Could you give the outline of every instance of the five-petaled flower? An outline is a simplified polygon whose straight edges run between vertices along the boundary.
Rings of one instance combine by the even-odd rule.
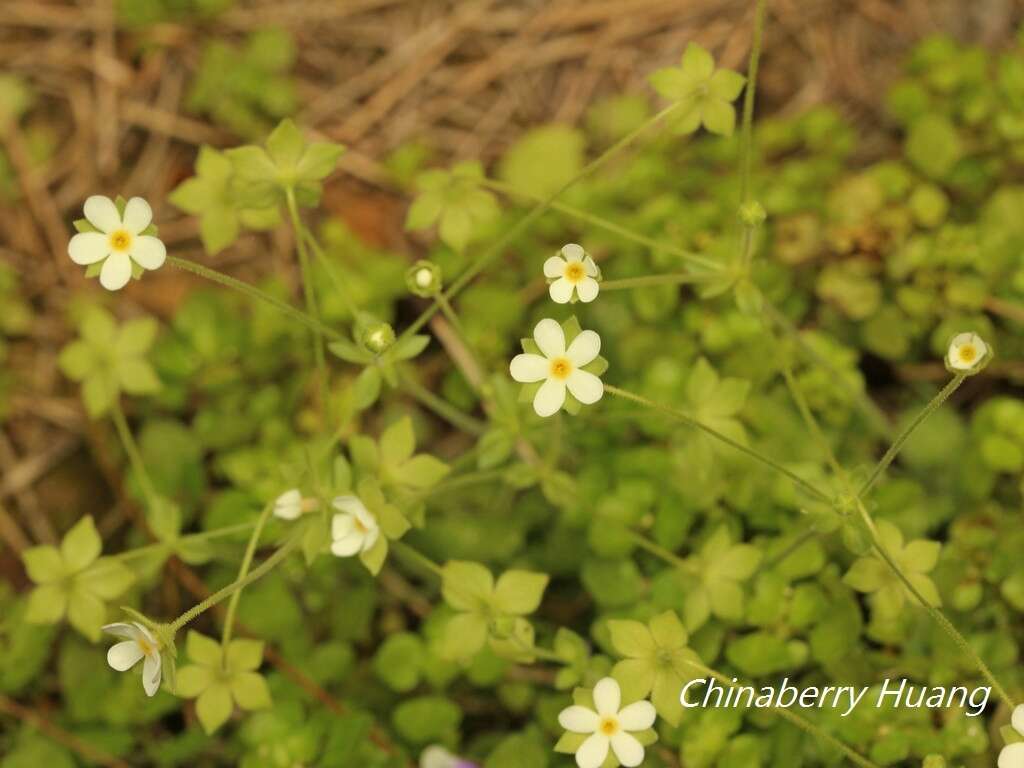
[[[332,500],[332,506],[340,512],[332,517],[331,535],[332,541],[331,552],[338,557],[348,557],[370,550],[378,540],[380,532],[377,520],[357,496],[338,496]]]
[[[598,768],[605,762],[610,748],[622,765],[631,768],[642,764],[644,756],[644,745],[629,732],[645,731],[654,724],[656,717],[655,707],[647,700],[636,701],[621,709],[621,692],[619,684],[614,678],[607,677],[600,680],[593,689],[594,710],[577,704],[564,709],[558,716],[559,724],[568,731],[579,734],[590,734],[575,752],[578,768]]]
[[[99,275],[101,285],[108,290],[118,290],[127,284],[133,273],[133,262],[143,269],[154,270],[162,266],[166,258],[166,249],[162,241],[150,234],[143,234],[152,223],[152,210],[144,198],[134,197],[125,203],[122,213],[114,201],[104,196],[92,195],[84,203],[84,214],[87,221],[96,230],[80,232],[72,237],[68,246],[69,257],[78,265],[91,265],[103,262]]]
[[[534,395],[533,406],[537,414],[543,417],[551,416],[565,404],[567,390],[575,399],[584,404],[592,404],[600,400],[603,394],[603,384],[598,376],[582,368],[598,358],[601,344],[600,337],[596,332],[588,330],[581,331],[566,348],[564,331],[561,325],[553,319],[543,319],[536,325],[534,332],[534,341],[541,354],[525,353],[514,356],[510,366],[511,377],[521,383],[544,382]]]
[[[1005,746],[1000,752],[998,760],[998,768],[1024,768],[1024,704],[1015,707],[1012,716],[1012,727],[1020,736],[1022,741]]]
[[[114,645],[108,650],[107,659],[109,666],[118,671],[123,672],[135,666],[139,661],[144,659],[142,675],[143,686],[147,696],[153,697],[160,687],[162,666],[159,642],[146,627],[136,621],[132,623],[114,623],[103,626],[103,631],[126,639]]]
[[[544,276],[550,280],[549,294],[554,302],[562,304],[568,303],[575,292],[580,301],[585,303],[593,301],[597,297],[599,290],[598,279],[600,272],[595,262],[579,244],[571,243],[562,247],[559,255],[553,256],[546,260],[543,266]]]
[[[990,349],[977,333],[967,332],[956,335],[950,343],[946,358],[947,366],[955,372],[967,373],[978,370],[990,355]]]

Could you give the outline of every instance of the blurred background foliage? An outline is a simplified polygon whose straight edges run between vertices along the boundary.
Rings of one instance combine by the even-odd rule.
[[[652,115],[654,96],[635,81],[479,150],[485,165],[447,174],[467,134],[390,119],[366,145],[375,109],[337,127],[331,99],[351,98],[326,57],[305,61],[293,27],[257,24],[273,10],[236,8],[229,0],[121,0],[112,11],[119,47],[98,35],[98,57],[124,52],[96,99],[131,66],[140,74],[116,114],[157,137],[112,143],[100,113],[93,126],[100,175],[61,185],[67,125],[50,119],[55,83],[15,65],[0,76],[0,194],[8,228],[0,273],[0,403],[4,541],[0,612],[0,768],[93,765],[88,746],[133,766],[397,766],[413,764],[423,747],[437,742],[490,768],[569,766],[550,750],[572,685],[593,683],[618,660],[607,622],[676,611],[703,662],[748,678],[865,684],[898,673],[931,685],[981,684],[974,670],[921,610],[889,611],[842,580],[857,558],[837,535],[815,534],[813,510],[785,483],[698,433],[607,399],[578,417],[542,422],[521,407],[484,415],[464,368],[451,363],[442,332],[401,372],[487,425],[482,436],[455,429],[385,382],[367,383],[357,367],[334,359],[330,400],[317,412],[306,332],[269,308],[164,269],[114,301],[59,275],[46,251],[63,257],[66,215],[88,193],[148,192],[171,247],[249,279],[283,300],[297,297],[290,242],[274,218],[234,203],[215,147],[260,139],[284,115],[354,146],[342,167],[361,181],[328,187],[316,227],[332,267],[313,273],[326,323],[346,329],[353,321],[333,282],[340,276],[356,305],[401,329],[425,303],[408,295],[404,273],[415,258],[432,258],[449,281],[525,213],[525,200],[555,191],[592,157]],[[870,87],[874,113],[843,98],[796,101],[758,116],[753,186],[769,217],[756,245],[754,281],[831,371],[778,344],[734,298],[670,286],[605,294],[576,314],[600,334],[610,382],[682,409],[814,478],[827,472],[778,374],[785,359],[844,466],[868,469],[893,430],[912,416],[947,378],[940,359],[953,332],[973,329],[994,345],[997,360],[920,429],[869,503],[876,519],[944,545],[932,576],[948,614],[1017,697],[1022,693],[1024,400],[1021,393],[1024,309],[1024,44],[1016,38],[983,47],[939,35],[902,48],[895,75]],[[146,700],[136,680],[106,667],[103,647],[70,626],[26,623],[28,581],[15,552],[29,544],[54,543],[84,515],[93,514],[107,555],[150,542],[138,521],[143,496],[107,423],[89,420],[75,386],[58,372],[55,353],[93,317],[99,302],[124,321],[155,315],[160,327],[146,356],[160,388],[125,400],[157,490],[177,505],[172,535],[245,523],[293,481],[291,463],[326,419],[349,442],[411,416],[419,446],[463,471],[495,471],[490,484],[438,489],[409,541],[437,561],[464,559],[552,575],[534,624],[538,644],[556,650],[565,666],[518,664],[483,649],[466,662],[451,661],[444,630],[453,613],[416,563],[392,559],[375,581],[359,563],[322,557],[309,568],[291,561],[242,595],[238,632],[265,641],[271,706],[233,716],[213,737],[202,732],[193,705],[163,692]],[[562,196],[561,205],[610,220],[654,240],[728,262],[736,250],[737,141],[718,137],[679,138],[666,130]],[[454,302],[467,337],[501,390],[508,360],[537,320],[552,313],[539,267],[565,241],[584,244],[609,280],[685,268],[673,248],[643,246],[557,209],[547,214]],[[841,765],[841,757],[768,713],[695,709],[660,727],[644,765],[731,768]],[[993,765],[1007,713],[994,700],[986,715],[861,707],[846,719],[826,708],[814,719],[883,766],[917,766],[931,753],[968,768]],[[246,533],[133,564],[136,581],[119,601],[170,617],[234,578]],[[73,6],[13,3],[14,21],[59,40],[93,19]],[[513,455],[518,434],[540,446],[549,473],[531,477]],[[401,232],[406,200],[443,190],[438,217],[412,217]],[[744,40],[706,27],[732,65],[745,54]],[[678,28],[658,63],[674,63],[692,29]],[[781,32],[769,32],[765,85],[771,102],[773,45],[784,46]],[[727,572],[711,567],[723,550],[744,546]],[[187,35],[186,69],[166,53]],[[883,414],[867,418],[856,404],[866,393]],[[119,176],[118,147],[139,159]],[[217,620],[206,616],[195,628],[216,636]],[[651,551],[650,542],[681,560],[670,564]],[[157,88],[155,102],[139,102],[138,93]]]

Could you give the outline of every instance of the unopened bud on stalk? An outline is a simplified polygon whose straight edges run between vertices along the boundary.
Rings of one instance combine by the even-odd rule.
[[[390,324],[381,322],[368,326],[363,333],[362,340],[365,347],[370,351],[377,355],[384,354],[395,342],[396,338],[394,330]]]
[[[432,262],[425,260],[418,260],[406,273],[406,281],[409,291],[415,295],[425,298],[429,298],[440,292],[442,287],[442,277],[440,267]]]

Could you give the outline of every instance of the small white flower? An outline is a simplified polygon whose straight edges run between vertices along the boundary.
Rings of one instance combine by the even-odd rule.
[[[446,749],[436,744],[425,749],[420,756],[420,768],[478,768],[477,764],[461,759]]]
[[[515,356],[510,365],[511,376],[518,382],[525,383],[544,382],[534,397],[533,404],[536,413],[543,417],[551,416],[563,406],[567,390],[582,404],[592,404],[600,400],[603,394],[603,384],[598,376],[580,369],[597,358],[600,351],[600,337],[595,331],[583,330],[566,349],[564,332],[559,323],[552,319],[544,319],[537,324],[534,331],[534,339],[542,355],[526,353]]]
[[[974,369],[987,357],[989,350],[985,342],[977,334],[968,332],[959,334],[952,339],[947,354],[947,362],[950,368],[959,371],[969,371]]]
[[[572,243],[562,247],[560,256],[553,256],[546,260],[543,266],[544,275],[551,280],[549,293],[553,301],[562,304],[567,303],[571,300],[574,289],[580,301],[587,303],[593,301],[599,293],[599,282],[595,279],[600,274],[596,264],[580,245]]]
[[[1024,742],[1018,742],[1004,747],[1000,753],[998,760],[998,768],[1024,768]],[[1012,726],[1024,739],[1024,704],[1016,706],[1012,715]]]
[[[415,281],[418,286],[422,288],[427,288],[434,282],[434,276],[430,269],[426,268],[420,268],[415,274]]]
[[[114,645],[108,650],[107,659],[109,666],[119,672],[127,671],[144,658],[142,677],[143,686],[147,696],[153,697],[160,687],[162,662],[159,643],[145,626],[137,622],[131,623],[116,623],[103,626],[103,631],[127,639]]]
[[[560,725],[568,731],[580,734],[591,734],[576,751],[576,762],[579,768],[599,768],[606,759],[610,748],[622,765],[631,768],[642,764],[644,756],[644,747],[630,732],[644,731],[654,724],[656,717],[656,709],[648,700],[641,700],[628,705],[620,710],[621,698],[620,686],[614,678],[606,677],[598,682],[592,693],[597,712],[576,704],[563,710],[558,717]]]
[[[281,494],[275,501],[273,513],[276,517],[286,520],[295,520],[302,514],[303,508],[303,501],[301,493],[298,489],[291,489]]]
[[[380,532],[377,520],[366,508],[360,499],[354,496],[340,496],[333,499],[332,506],[341,513],[333,515],[331,533],[332,541],[331,552],[338,557],[348,557],[371,549],[377,541]]]
[[[153,236],[141,234],[152,222],[152,210],[144,198],[134,197],[128,200],[122,217],[113,201],[103,196],[95,195],[89,197],[84,203],[84,216],[99,231],[79,233],[73,236],[68,245],[69,256],[76,264],[89,265],[103,261],[100,277],[101,286],[109,290],[118,290],[127,284],[132,274],[132,261],[147,270],[154,270],[162,266],[166,258],[166,248],[162,241]]]

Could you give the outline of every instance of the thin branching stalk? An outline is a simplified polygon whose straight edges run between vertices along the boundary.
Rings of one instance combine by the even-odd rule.
[[[112,419],[121,442],[129,459],[130,464],[138,479],[148,505],[154,504],[159,497],[154,484],[145,465],[140,451],[135,441],[120,403],[120,399],[115,397],[111,409]]]
[[[402,388],[422,405],[457,428],[473,435],[482,435],[486,430],[486,424],[463,412],[425,388],[412,376],[403,372],[399,375]]]
[[[258,518],[248,542],[236,580],[244,579],[248,574],[263,530],[270,517],[274,507],[273,503],[265,505]],[[237,607],[243,590],[239,588],[230,597],[225,616],[221,642],[222,648],[226,651],[231,639]]]

